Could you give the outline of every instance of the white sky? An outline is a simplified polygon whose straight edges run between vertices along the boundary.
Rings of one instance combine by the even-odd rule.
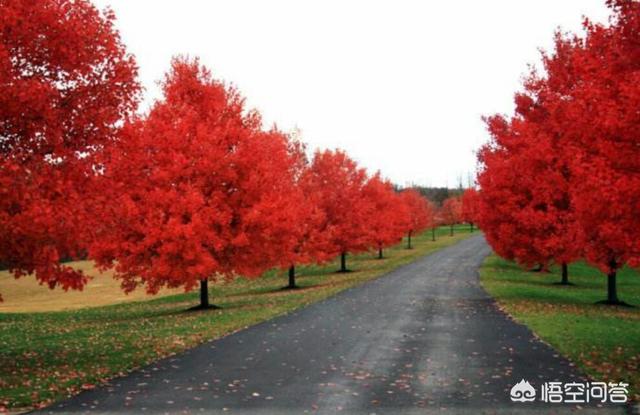
[[[475,150],[489,138],[479,117],[497,112],[510,113],[513,109],[512,98],[529,63],[539,62],[538,47],[550,48],[555,28],[577,31],[584,15],[598,21],[606,21],[608,13],[603,0],[410,1],[406,0],[373,1],[229,0],[222,1],[186,0],[93,0],[100,9],[108,5],[116,12],[118,28],[129,52],[136,55],[142,82],[146,89],[145,107],[160,95],[156,83],[167,70],[172,56],[178,54],[198,55],[216,77],[237,86],[249,104],[263,114],[266,126],[276,122],[281,129],[289,130],[298,125],[311,149],[341,147],[370,171],[379,170],[396,183],[455,187],[461,176],[466,186],[468,175],[475,170]]]

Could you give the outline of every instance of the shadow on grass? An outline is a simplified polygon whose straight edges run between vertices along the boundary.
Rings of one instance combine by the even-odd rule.
[[[276,289],[272,291],[274,292],[281,291],[279,292],[285,291],[283,292],[291,291],[295,291],[303,289],[303,287],[296,285],[290,286],[292,285],[289,285]]]
[[[576,285],[575,283],[569,282],[565,283],[561,282],[554,282],[550,285],[552,285],[556,287],[575,287]]]
[[[193,312],[204,312],[214,310],[220,310],[224,308],[222,307],[214,304],[210,304],[205,306],[198,304],[198,305],[187,308],[184,312],[192,313]]]
[[[601,300],[603,301],[598,301],[594,304],[601,306],[605,306],[609,308],[612,307],[631,308],[635,308],[637,307],[633,305],[622,301],[618,301],[614,302],[607,300]]]
[[[319,284],[303,285],[297,285],[293,287],[287,286],[282,286],[273,288],[271,287],[265,287],[265,289],[260,292],[255,292],[250,295],[267,295],[280,294],[284,295],[289,294],[295,294],[320,289],[324,287],[330,286],[336,284],[328,283],[317,283]],[[248,293],[246,294],[238,294],[234,296],[240,296],[249,295]]]

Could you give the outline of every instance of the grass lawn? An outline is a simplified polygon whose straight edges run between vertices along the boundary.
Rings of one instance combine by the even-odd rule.
[[[272,271],[257,280],[241,279],[211,288],[212,301],[223,309],[191,312],[185,310],[198,303],[198,292],[167,295],[150,300],[122,302],[115,284],[79,294],[88,296],[81,300],[84,308],[61,311],[33,312],[32,301],[48,301],[42,291],[33,299],[25,292],[23,298],[13,300],[15,304],[23,303],[25,312],[0,312],[0,407],[17,408],[44,405],[71,395],[161,358],[293,310],[374,278],[436,250],[453,244],[470,235],[468,227],[460,225],[454,237],[448,236],[449,227],[437,229],[437,242],[432,242],[430,231],[413,238],[414,249],[408,251],[403,243],[385,251],[386,259],[377,260],[374,252],[348,257],[347,266],[355,271],[345,274],[335,273],[337,262],[321,266],[300,267],[297,282],[302,288],[297,290],[281,290],[287,283],[286,271]],[[89,308],[86,304],[105,304],[105,297],[118,304]],[[62,307],[59,299],[54,299],[45,307]],[[58,290],[46,292],[51,297],[66,296]],[[10,295],[0,284],[0,291],[9,302]],[[42,290],[34,284],[33,290]],[[19,311],[18,305],[12,310]]]
[[[513,263],[493,255],[488,257],[480,271],[482,285],[498,302],[503,309],[517,320],[531,328],[536,334],[574,362],[595,380],[618,382],[623,381],[630,384],[630,391],[636,401],[640,400],[640,274],[637,270],[625,269],[618,274],[618,294],[620,299],[634,306],[633,308],[602,305],[594,303],[606,299],[606,277],[600,272],[582,262],[569,266],[569,280],[576,285],[568,286],[553,285],[560,280],[560,269],[553,269],[548,273],[533,273],[524,271]]]

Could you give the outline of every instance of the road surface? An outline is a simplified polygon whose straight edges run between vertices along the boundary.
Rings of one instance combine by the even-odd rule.
[[[340,413],[370,414],[479,413],[563,413],[577,410],[574,405],[510,402],[510,388],[522,379],[529,381],[538,391],[544,381],[582,381],[580,373],[550,347],[535,338],[529,330],[503,314],[478,283],[477,268],[491,251],[482,236],[478,235],[425,257],[364,285],[347,290],[327,300],[212,342],[206,343],[183,354],[167,359],[114,381],[109,386],[86,392],[42,412],[83,413],[220,413],[237,414]],[[621,408],[590,408],[598,412],[609,409],[619,412]]]

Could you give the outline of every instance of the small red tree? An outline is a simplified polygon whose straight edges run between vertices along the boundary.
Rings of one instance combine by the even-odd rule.
[[[259,115],[254,112],[245,112],[242,99],[236,91],[211,78],[210,72],[195,60],[175,59],[163,85],[164,98],[155,103],[148,116],[129,126],[126,137],[105,161],[105,205],[109,207],[101,219],[106,221],[90,250],[102,268],[113,267],[126,292],[144,284],[148,292],[154,293],[164,286],[192,289],[200,284],[200,309],[209,307],[208,280],[233,279],[238,275],[254,277],[284,261],[282,252],[289,252],[295,242],[294,223],[290,210],[293,181],[291,165],[293,161],[284,135],[277,131],[261,132]]]
[[[324,222],[321,227],[327,238],[327,253],[332,255],[340,255],[341,261],[340,272],[347,272],[346,261],[346,254],[361,252],[368,250],[368,221],[370,209],[362,193],[367,177],[365,170],[361,168],[341,150],[326,150],[322,152],[316,152],[308,172],[305,185],[307,194],[316,195],[318,204],[324,217]]]
[[[101,13],[86,0],[12,0],[1,2],[0,35],[0,263],[6,265],[17,278],[34,272],[36,279],[52,288],[60,284],[64,289],[81,289],[88,279],[82,273],[60,262],[62,258],[81,256],[86,246],[86,232],[87,202],[90,198],[94,156],[118,135],[118,125],[136,109],[139,89],[137,82],[135,61],[125,50],[113,25],[115,18],[111,12]]]
[[[406,218],[404,230],[407,236],[407,249],[412,249],[412,237],[418,233],[431,226],[435,226],[434,221],[434,210],[432,204],[426,199],[415,189],[406,189],[401,192],[400,195],[402,203],[405,207],[406,213]]]
[[[378,250],[378,258],[383,260],[383,249],[400,241],[404,233],[404,228],[407,221],[408,211],[390,182],[382,180],[379,173],[370,178],[365,185],[363,189],[363,195],[370,209],[369,217],[367,219],[369,233],[372,246]]]
[[[462,218],[462,205],[461,201],[459,197],[448,197],[443,203],[441,210],[441,216],[444,224],[450,226],[450,236],[454,236],[454,225],[461,222]]]
[[[477,222],[479,197],[477,189],[470,188],[465,190],[462,196],[462,220],[470,224],[470,232],[473,232],[474,227],[474,223]]]

